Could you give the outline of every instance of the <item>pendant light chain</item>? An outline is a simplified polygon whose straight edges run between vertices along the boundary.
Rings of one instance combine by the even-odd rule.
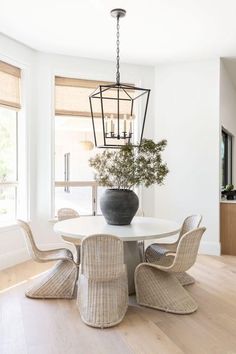
[[[117,70],[116,75],[116,83],[119,84],[120,84],[120,47],[119,49],[120,41],[120,34],[119,29],[120,31],[120,26],[119,21],[120,17],[118,14],[117,19],[117,38],[116,43],[117,47],[116,52],[117,50],[117,62],[116,66]]]
[[[138,141],[136,146],[140,146],[143,138],[144,129],[150,93],[150,89],[141,88],[134,85],[121,82],[120,71],[120,20],[126,16],[126,10],[120,8],[116,8],[110,11],[111,16],[116,20],[116,63],[114,63],[115,68],[115,82],[109,84],[105,82],[101,82],[93,93],[90,94],[89,98],[95,146],[103,148],[121,148],[130,143],[134,143],[134,139]],[[102,130],[96,130],[97,120],[95,117],[100,119]],[[136,132],[135,130],[140,121],[140,132]],[[136,107],[142,103],[142,110],[136,110]],[[138,119],[134,120],[136,111],[139,112]],[[100,100],[100,104],[98,106],[98,99]]]

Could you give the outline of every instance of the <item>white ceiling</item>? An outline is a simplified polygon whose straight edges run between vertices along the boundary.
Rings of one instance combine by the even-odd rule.
[[[109,14],[111,8],[122,7],[127,10],[127,16],[121,20],[121,61],[148,64],[154,64],[158,62],[178,60],[201,59],[224,56],[225,57],[236,56],[236,0],[88,0],[0,0],[0,32],[5,34],[37,50],[78,56],[113,60],[115,56],[115,21]]]

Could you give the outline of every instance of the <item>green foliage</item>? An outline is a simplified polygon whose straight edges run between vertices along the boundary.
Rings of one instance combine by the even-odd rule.
[[[120,189],[130,189],[135,186],[143,184],[144,186],[148,187],[154,184],[163,184],[165,178],[169,171],[166,164],[162,162],[161,152],[165,149],[167,142],[165,139],[157,143],[148,139],[144,139],[139,147],[131,144],[127,144],[118,150],[105,150],[89,160],[89,165],[96,170],[96,181],[102,186]]]
[[[234,189],[234,185],[230,184],[228,184],[227,186],[226,184],[225,191],[229,191],[228,192],[233,190]]]

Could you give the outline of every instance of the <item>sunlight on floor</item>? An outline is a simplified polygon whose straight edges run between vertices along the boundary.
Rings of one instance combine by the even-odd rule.
[[[0,271],[0,293],[4,292],[16,286],[20,285],[41,275],[46,272],[49,268],[53,266],[54,264],[53,262],[47,263],[38,263],[34,262],[31,260],[25,262],[9,268]]]

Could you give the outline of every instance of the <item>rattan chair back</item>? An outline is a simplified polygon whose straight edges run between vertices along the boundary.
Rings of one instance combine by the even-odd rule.
[[[192,230],[198,228],[202,220],[202,216],[200,215],[191,215],[187,217],[186,217],[182,225],[179,235],[179,240],[183,235]]]
[[[118,237],[111,235],[100,234],[89,236],[83,239],[81,247],[81,273],[88,278],[101,281],[101,280],[106,281],[117,278],[124,270],[124,262],[123,243]]]
[[[25,238],[28,251],[31,257],[36,261],[40,261],[40,256],[41,252],[38,248],[35,242],[32,231],[28,223],[22,220],[17,220],[17,223],[21,229],[24,233]]]
[[[58,220],[61,221],[73,218],[79,217],[79,215],[77,211],[71,208],[62,208],[60,209],[59,209],[57,214],[58,216]]]
[[[196,260],[198,252],[201,239],[206,229],[205,227],[200,227],[202,228],[197,228],[192,230],[188,232],[182,236],[177,247],[177,249],[175,257],[171,267],[169,267],[169,271],[174,272],[184,272],[188,270],[188,269],[192,267]]]

